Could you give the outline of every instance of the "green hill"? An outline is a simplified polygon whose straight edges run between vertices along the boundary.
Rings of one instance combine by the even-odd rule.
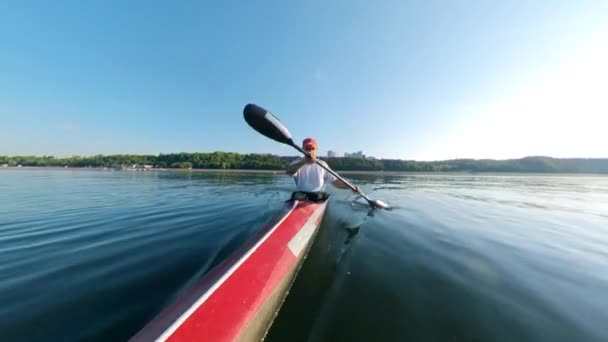
[[[267,170],[278,170],[285,169],[290,162],[299,157],[293,156],[279,156],[267,154],[243,154],[228,152],[214,152],[212,153],[183,153],[152,155],[99,155],[83,157],[77,156],[66,158],[58,158],[51,156],[0,156],[0,166],[21,166],[119,167],[123,165],[151,165],[156,168],[240,169]],[[324,158],[332,168],[339,171],[392,171],[415,172],[510,172],[543,173],[608,173],[608,159],[585,159],[581,158],[561,159],[539,156],[516,159],[503,160],[481,159],[461,159],[429,162],[408,160],[384,159]]]

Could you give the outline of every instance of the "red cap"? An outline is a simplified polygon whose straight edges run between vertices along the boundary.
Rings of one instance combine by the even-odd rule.
[[[311,147],[317,148],[317,143],[315,139],[311,138],[307,138],[305,139],[304,139],[302,144],[304,148]]]

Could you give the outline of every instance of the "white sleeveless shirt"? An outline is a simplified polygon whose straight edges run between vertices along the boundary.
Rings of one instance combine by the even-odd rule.
[[[316,164],[306,164],[299,169],[293,176],[296,184],[297,191],[313,192],[318,191],[323,191],[327,182],[331,183],[336,180],[336,178],[320,166]],[[317,160],[325,166],[328,167],[327,163],[321,160]],[[291,163],[291,166],[299,161],[297,160]]]

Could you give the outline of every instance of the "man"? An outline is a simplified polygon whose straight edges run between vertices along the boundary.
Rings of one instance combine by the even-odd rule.
[[[323,191],[327,182],[331,183],[334,187],[342,189],[350,189],[345,183],[335,177],[320,166],[316,164],[317,143],[315,139],[311,138],[305,138],[302,144],[303,149],[310,155],[299,160],[292,162],[287,169],[286,173],[294,177],[296,184],[297,192],[305,193],[324,193]],[[324,166],[328,167],[324,161],[318,160]],[[355,193],[360,193],[359,187],[356,187]]]

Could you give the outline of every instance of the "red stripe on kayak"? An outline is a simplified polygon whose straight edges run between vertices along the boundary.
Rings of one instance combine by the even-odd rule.
[[[295,266],[298,260],[288,247],[289,242],[315,212],[319,205],[300,201],[296,207],[264,242],[229,276],[219,288],[186,318],[171,334],[167,339],[171,341],[209,340],[218,341],[228,341],[238,338],[247,325],[276,288]],[[321,218],[315,220],[318,225]]]

